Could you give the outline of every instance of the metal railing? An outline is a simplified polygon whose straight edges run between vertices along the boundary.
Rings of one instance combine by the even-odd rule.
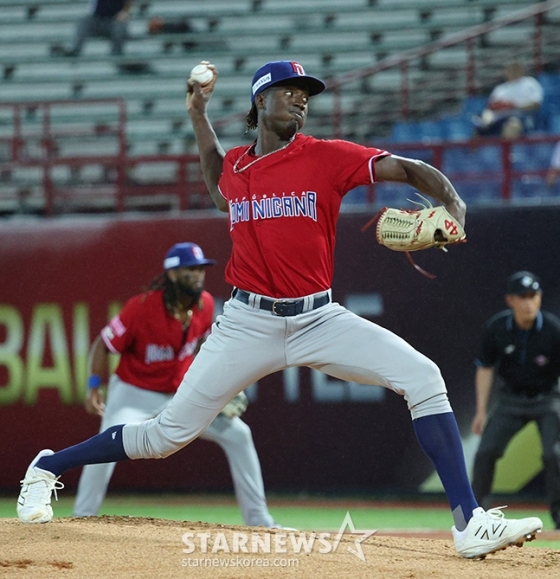
[[[121,99],[83,99],[0,104],[0,210],[5,213],[18,212],[38,213],[47,216],[61,213],[87,211],[113,211],[120,212],[133,208],[167,207],[182,210],[190,208],[208,208],[211,203],[201,176],[198,156],[186,154],[174,155],[129,155],[127,139],[127,103]],[[90,177],[93,169],[96,174],[95,178]],[[142,172],[145,177],[138,177],[137,172]]]
[[[512,202],[559,203],[560,203],[560,185],[548,185],[546,179],[550,165],[550,159],[554,147],[560,140],[560,135],[541,135],[520,138],[513,141],[496,137],[475,139],[468,141],[429,143],[422,142],[391,144],[385,145],[392,153],[424,160],[444,172],[462,197],[470,204],[506,204]],[[376,189],[387,184],[373,184],[365,188],[365,193],[360,200],[368,204],[377,205],[390,203],[395,200],[380,199]],[[398,197],[406,197],[401,190]],[[479,165],[478,159],[484,159]]]
[[[203,182],[197,155],[131,155],[128,150],[126,101],[120,99],[81,99],[73,101],[55,101],[0,104],[0,203],[4,192],[15,197],[35,201],[37,211],[47,215],[77,210],[89,211],[104,210],[121,212],[134,207],[206,208],[212,206]],[[400,79],[395,93],[388,93],[390,111],[401,120],[414,116],[414,105],[421,104],[419,74],[436,79],[441,72],[430,68],[430,56],[459,46],[464,52],[465,68],[451,71],[454,78],[462,81],[454,86],[441,88],[439,97],[444,103],[451,93],[464,98],[481,90],[489,78],[485,70],[488,60],[478,59],[479,53],[489,44],[488,37],[493,32],[523,23],[531,23],[530,44],[520,42],[511,56],[520,52],[530,54],[534,72],[540,71],[554,56],[543,32],[548,13],[560,8],[560,0],[553,0],[537,4],[504,17],[448,36],[424,46],[382,59],[374,65],[337,76],[327,82],[332,97],[332,109],[318,118],[309,117],[310,133],[319,125],[319,136],[351,138],[346,129],[352,124],[365,128],[354,141],[367,143],[368,124],[376,125],[369,118],[343,106],[344,95],[360,92],[362,84],[386,71],[397,71]],[[500,182],[500,199],[512,199],[512,183],[521,177],[512,160],[512,143],[498,139],[494,141],[485,140],[484,145],[493,144],[501,149],[501,169],[493,174]],[[386,145],[397,152],[404,147],[430,152],[432,163],[441,168],[445,150],[467,146],[471,149],[483,145],[474,141],[451,143],[435,142]],[[113,122],[95,122],[91,115],[92,106],[114,108]],[[40,183],[11,178],[11,173],[33,168],[41,172]],[[80,171],[94,166],[107,174],[97,183],[88,178],[80,179]],[[219,131],[231,123],[242,122],[244,113],[218,119],[214,124]],[[557,139],[553,136],[525,139],[516,142],[534,146]],[[94,152],[79,152],[78,139],[95,141]],[[355,96],[376,105],[377,89],[373,86],[368,94]],[[57,109],[64,109],[66,122],[57,124]],[[68,111],[77,111],[75,123],[68,123]],[[371,188],[367,198],[370,203],[376,203],[375,190]],[[498,50],[493,59],[503,58],[503,50]],[[465,177],[459,174],[450,176],[459,182]],[[558,62],[560,62],[560,30],[558,36]],[[137,174],[143,171],[151,176],[139,178]],[[435,96],[435,109],[443,108]],[[173,198],[170,202],[161,203],[163,197]],[[58,175],[64,168],[66,177]],[[106,145],[111,140],[113,149]],[[79,110],[84,110],[81,120]],[[11,125],[11,133],[5,129]],[[384,140],[378,137],[376,144]]]
[[[541,2],[499,18],[445,36],[428,44],[389,56],[368,67],[360,68],[335,76],[327,81],[327,91],[313,99],[306,127],[309,132],[321,138],[347,138],[363,142],[388,134],[393,123],[410,119],[417,120],[436,117],[444,113],[457,113],[466,97],[489,92],[501,78],[504,62],[518,58],[530,64],[528,72],[538,74],[546,66],[558,67],[560,63],[560,13],[554,15],[556,24],[548,24],[554,10],[560,10],[560,0]],[[219,134],[229,126],[243,123],[244,113],[237,113],[219,118],[215,124]],[[506,31],[515,37],[513,41],[494,40],[493,35]],[[449,55],[450,61],[446,64],[438,64],[437,57]],[[445,28],[444,24],[434,24],[434,28]],[[370,51],[376,51],[373,43]]]
[[[335,138],[343,137],[342,122],[344,114],[342,95],[347,87],[361,80],[373,77],[383,71],[398,69],[400,77],[398,108],[401,120],[408,120],[411,110],[410,96],[412,88],[409,76],[413,61],[418,61],[422,67],[422,60],[431,55],[453,47],[462,47],[466,53],[465,84],[458,89],[464,97],[473,96],[483,87],[477,73],[481,69],[488,66],[487,61],[477,59],[477,51],[490,33],[514,25],[531,21],[533,25],[531,55],[533,74],[541,73],[543,66],[543,23],[546,14],[560,7],[560,0],[551,0],[517,11],[510,15],[487,23],[474,26],[461,32],[452,34],[424,46],[387,57],[371,66],[354,70],[336,77],[327,83],[327,88],[333,92],[334,98],[332,133]]]

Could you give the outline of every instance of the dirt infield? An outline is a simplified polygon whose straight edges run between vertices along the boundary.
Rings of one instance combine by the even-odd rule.
[[[163,578],[170,579],[188,577],[221,579],[285,577],[303,579],[377,578],[398,579],[507,579],[533,577],[540,579],[560,577],[560,552],[542,548],[510,548],[480,561],[463,560],[457,556],[450,538],[407,537],[375,534],[360,543],[361,535],[345,533],[335,547],[335,533],[321,537],[317,534],[243,527],[139,518],[103,516],[89,519],[62,518],[45,525],[24,525],[13,519],[0,519],[0,577],[59,579]]]

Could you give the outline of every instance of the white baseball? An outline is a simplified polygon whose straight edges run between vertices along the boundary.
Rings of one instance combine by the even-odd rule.
[[[211,69],[207,65],[203,64],[199,64],[194,67],[191,71],[190,76],[191,79],[198,82],[202,85],[208,84],[213,78],[213,73]]]

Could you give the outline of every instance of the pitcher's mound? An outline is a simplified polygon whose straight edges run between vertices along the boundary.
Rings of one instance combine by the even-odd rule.
[[[457,556],[450,538],[430,538],[373,534],[363,540],[363,534],[345,534],[338,538],[336,533],[306,532],[267,529],[260,527],[226,526],[197,522],[184,522],[144,518],[103,516],[87,518],[60,518],[44,525],[25,525],[14,519],[0,519],[0,576],[23,578],[59,579],[164,578],[260,579],[286,577],[301,579],[338,579],[345,577],[356,579],[511,579],[515,577],[533,577],[543,579],[560,577],[560,552],[542,548],[510,548],[480,561],[463,560]]]

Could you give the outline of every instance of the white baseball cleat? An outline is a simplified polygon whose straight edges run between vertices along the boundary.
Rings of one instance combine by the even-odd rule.
[[[51,495],[54,490],[56,501],[57,499],[56,491],[64,487],[63,483],[57,480],[58,477],[48,471],[35,467],[35,465],[41,457],[54,454],[52,450],[45,449],[41,451],[34,459],[29,466],[27,470],[24,478],[21,482],[22,489],[18,498],[17,511],[19,520],[24,523],[47,523],[53,518],[53,511],[51,505]]]
[[[534,517],[519,519],[506,519],[500,509],[505,507],[494,508],[487,511],[480,507],[473,510],[473,515],[464,531],[458,531],[453,525],[452,530],[456,551],[464,558],[483,558],[487,555],[514,545],[521,547],[525,541],[532,541],[542,529],[543,524],[540,518]]]

